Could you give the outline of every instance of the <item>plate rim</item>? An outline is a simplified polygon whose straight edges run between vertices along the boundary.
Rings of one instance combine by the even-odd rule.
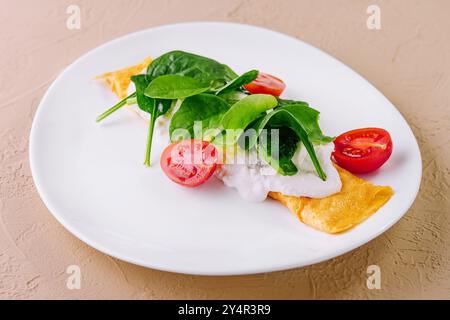
[[[242,23],[219,21],[194,21],[166,24],[147,28],[135,31],[110,40],[85,52],[62,70],[48,88],[42,97],[34,115],[31,128],[28,147],[30,168],[35,187],[40,197],[51,214],[61,225],[73,235],[91,247],[103,253],[123,261],[148,268],[180,274],[216,276],[247,275],[278,271],[304,267],[329,260],[351,251],[371,241],[389,229],[408,213],[419,192],[422,179],[422,158],[419,145],[413,131],[404,117],[391,101],[377,88],[360,74],[338,59],[324,51],[298,38],[273,30],[264,27]],[[37,173],[35,161],[36,156],[36,148],[33,142],[36,135],[36,124],[42,113],[42,109],[54,87],[60,82],[62,77],[80,61],[96,51],[127,38],[137,36],[152,30],[195,25],[211,25],[234,26],[244,28],[252,28],[260,31],[273,33],[282,37],[297,41],[321,53],[334,60],[359,79],[367,84],[385,99],[405,122],[410,133],[414,139],[418,157],[418,172],[415,191],[413,195],[409,200],[405,210],[402,214],[386,223],[383,227],[367,236],[359,239],[351,244],[343,246],[332,253],[315,258],[305,259],[301,262],[295,262],[269,267],[250,268],[244,267],[238,270],[224,271],[219,272],[185,268],[180,268],[150,263],[136,259],[107,247],[85,235],[70,224],[53,206],[49,195],[43,190],[41,177]]]

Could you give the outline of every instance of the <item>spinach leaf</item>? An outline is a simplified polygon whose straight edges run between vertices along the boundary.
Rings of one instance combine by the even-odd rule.
[[[148,166],[150,165],[150,159],[152,142],[154,126],[157,118],[167,112],[172,104],[171,100],[160,99],[156,99],[148,97],[143,93],[149,84],[149,78],[145,75],[137,75],[131,77],[131,79],[135,85],[136,89],[136,97],[139,108],[144,111],[150,114],[150,118],[148,135],[146,153],[144,164]]]
[[[312,144],[310,140],[323,143],[332,141],[333,138],[324,136],[318,124],[318,111],[303,105],[288,105],[284,107],[280,107],[269,113],[256,124],[254,128],[259,135],[262,129],[267,127],[272,128],[278,128],[287,127],[293,130],[299,138],[305,147],[310,157],[319,176],[322,180],[326,180],[326,175],[321,167]]]
[[[219,88],[228,82],[237,77],[237,75],[231,68],[212,59],[186,52],[182,51],[172,51],[162,55],[153,61],[147,69],[147,74],[152,80],[161,75],[176,74],[191,77],[196,79],[213,88]]]
[[[323,144],[331,142],[334,140],[334,137],[325,136],[320,128],[318,121],[319,119],[320,112],[304,104],[295,104],[287,105],[278,109],[288,110],[299,122],[300,122],[307,133],[310,141],[315,144]]]
[[[221,124],[224,129],[244,129],[262,113],[273,108],[277,105],[277,101],[275,97],[271,95],[265,94],[252,94],[254,95],[249,95],[235,103],[222,117]]]
[[[221,130],[225,129],[220,136],[216,137],[215,141],[219,144],[233,144],[238,142],[244,131],[248,126],[263,115],[266,111],[275,107],[277,103],[276,98],[271,95],[263,94],[252,94],[254,95],[249,95],[233,104],[229,110],[224,114],[221,120]]]
[[[288,110],[302,125],[307,134],[310,141],[315,144],[322,144],[332,142],[335,138],[323,135],[318,123],[319,115],[320,113],[316,110],[305,105],[306,103],[300,104],[290,104],[280,107],[275,108],[274,111],[283,110]],[[246,135],[245,145],[241,145],[247,150],[253,147],[256,143],[261,130],[265,128],[270,118],[269,113],[267,116],[256,121],[245,129],[249,131]],[[272,127],[284,127],[284,122],[275,123],[273,118],[271,123]]]
[[[237,90],[235,91],[231,91],[219,94],[218,96],[225,100],[230,105],[232,105],[241,100],[249,95],[249,94],[246,93],[242,91]]]
[[[198,95],[192,96],[185,99],[178,110],[173,116],[169,128],[170,137],[172,141],[189,138],[194,138],[194,123],[197,121],[201,121],[203,131],[210,129],[219,127],[220,120],[224,113],[229,109],[229,105],[221,98],[211,94],[202,93]],[[179,136],[176,135],[176,129],[185,129],[191,137]]]
[[[190,77],[178,75],[164,75],[158,77],[152,81],[150,83],[145,90],[144,93],[147,97],[165,99],[180,99],[195,95],[207,91],[209,88],[209,86],[203,84],[202,82]]]
[[[249,83],[256,79],[260,71],[256,70],[251,70],[234,79],[216,91],[216,95],[218,95],[238,89],[244,85]]]
[[[306,102],[297,100],[292,100],[277,98],[278,102],[278,107],[281,107],[291,105],[301,105],[308,106],[310,105]]]
[[[297,150],[300,139],[293,130],[287,127],[283,127],[278,129],[268,128],[267,131],[267,135],[262,135],[259,140],[258,151],[265,161],[270,165],[280,174],[290,176],[297,173],[298,169],[292,161],[292,158]],[[272,150],[273,147],[277,148],[279,150]]]

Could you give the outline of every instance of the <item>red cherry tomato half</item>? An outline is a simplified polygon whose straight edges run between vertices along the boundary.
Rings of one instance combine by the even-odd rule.
[[[218,156],[216,148],[213,145],[206,141],[196,140],[186,140],[174,143],[173,143],[166,147],[162,154],[160,161],[161,168],[170,179],[179,184],[188,187],[194,187],[200,185],[210,178],[216,168]]]
[[[279,97],[284,90],[286,86],[284,82],[280,79],[276,77],[269,74],[260,72],[255,80],[248,84],[244,85],[244,88],[248,91],[253,94],[268,94]]]
[[[364,128],[349,131],[338,136],[334,141],[335,149],[332,155],[332,159],[341,167],[353,173],[357,173],[361,174],[371,172],[379,168],[388,160],[391,155],[393,146],[392,140],[389,134],[386,130],[378,128]]]

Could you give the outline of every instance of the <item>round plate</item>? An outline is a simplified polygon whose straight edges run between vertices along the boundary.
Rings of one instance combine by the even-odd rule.
[[[408,124],[392,104],[368,82],[337,60],[305,43],[283,34],[252,26],[224,23],[186,23],[153,28],[125,36],[90,51],[67,68],[50,87],[41,102],[32,125],[30,144],[30,162],[36,186],[47,207],[60,223],[81,240],[107,254],[138,265],[181,273],[212,275],[248,274],[300,267],[329,259],[356,248],[384,232],[404,215],[416,197],[421,177],[421,160],[418,145]],[[149,169],[143,165],[148,125],[125,107],[99,124],[95,123],[95,117],[118,100],[101,82],[92,80],[93,76],[138,63],[148,56],[156,57],[175,48],[210,57],[227,64],[238,73],[256,69],[276,75],[288,85],[283,97],[308,101],[311,106],[321,111],[321,127],[327,135],[336,135],[354,128],[373,126],[388,129],[394,141],[394,150],[391,158],[383,168],[365,178],[379,184],[392,186],[395,192],[391,200],[374,215],[352,230],[338,235],[331,235],[319,232],[303,224],[280,203],[270,200],[258,204],[243,201],[234,189],[226,188],[215,178],[198,188],[191,189],[178,186],[165,177],[158,163],[161,150],[169,142],[166,136],[155,135],[152,157],[153,165]]]

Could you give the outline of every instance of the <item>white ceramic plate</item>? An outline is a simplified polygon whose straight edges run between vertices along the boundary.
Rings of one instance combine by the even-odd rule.
[[[364,244],[385,231],[404,215],[416,197],[421,177],[421,159],[417,143],[406,121],[389,101],[362,77],[332,57],[294,38],[258,27],[224,23],[186,23],[153,28],[125,36],[92,50],[68,67],[51,86],[42,100],[34,120],[30,140],[30,162],[35,183],[43,200],[56,219],[81,240],[107,254],[142,266],[183,273],[213,275],[247,274],[299,267],[330,259]],[[211,57],[229,65],[238,73],[258,69],[278,76],[286,82],[287,88],[283,96],[307,101],[321,112],[321,126],[327,135],[336,135],[351,129],[370,126],[386,128],[391,134],[394,142],[394,151],[390,160],[382,169],[366,178],[376,183],[392,186],[395,191],[393,198],[373,216],[352,230],[340,235],[330,235],[316,231],[304,225],[278,202],[267,200],[262,203],[249,203],[241,199],[235,190],[224,187],[217,179],[195,189],[180,187],[168,180],[161,171],[158,162],[161,150],[168,142],[165,137],[155,136],[152,157],[153,165],[150,169],[142,165],[147,135],[146,123],[124,107],[101,124],[95,124],[95,117],[118,100],[104,85],[92,80],[93,76],[140,62],[146,56],[156,57],[175,48]]]

